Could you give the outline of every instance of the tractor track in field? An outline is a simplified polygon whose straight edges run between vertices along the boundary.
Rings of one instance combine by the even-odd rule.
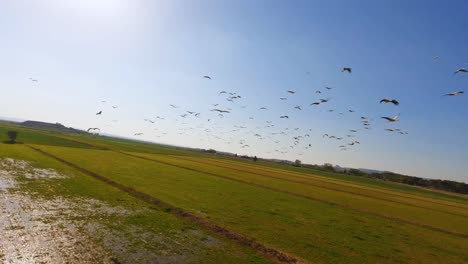
[[[119,183],[77,165],[73,163],[58,157],[43,150],[29,145],[25,145],[31,149],[43,155],[53,159],[87,175],[92,177],[118,189],[125,192],[134,197],[141,200],[159,207],[165,211],[186,220],[214,233],[252,249],[276,263],[291,263],[304,264],[308,263],[307,261],[290,254],[261,243],[253,239],[239,233],[230,230],[222,226],[216,224],[204,218],[195,215],[182,209],[169,204],[152,196],[136,190],[132,188]]]
[[[468,216],[451,212],[448,212],[443,210],[435,209],[413,204],[401,202],[390,199],[376,197],[372,195],[359,193],[357,192],[341,190],[336,188],[328,187],[315,184],[298,180],[288,179],[283,178],[259,173],[255,172],[252,172],[240,169],[228,167],[227,166],[217,165],[201,161],[196,161],[189,158],[177,157],[179,159],[201,164],[209,165],[210,166],[233,170],[233,171],[237,171],[251,174],[268,178],[276,179],[288,182],[301,184],[315,187],[321,189],[331,190],[337,192],[350,194],[363,197],[389,202],[408,206],[434,211],[461,217],[468,218]],[[330,183],[336,185],[338,184],[332,183]]]
[[[253,172],[237,168],[233,168],[228,166],[224,166],[217,164],[212,164],[212,163],[195,160],[181,156],[173,156],[171,157],[179,158],[185,160],[194,162],[213,166],[252,174],[267,177],[273,178],[273,176],[267,175],[257,172]],[[403,198],[408,198],[424,202],[432,203],[440,205],[445,206],[451,207],[459,209],[468,209],[468,207],[461,205],[459,206],[457,205],[440,203],[436,201],[431,201],[415,197],[411,197],[407,196],[385,192],[383,193],[389,194]],[[278,173],[288,176],[292,176],[297,178],[299,177],[305,179],[309,179],[306,177],[312,177],[299,174],[297,175],[291,175],[287,172],[279,171]],[[334,190],[341,192],[348,192],[348,191],[339,190],[329,187],[318,186],[311,183],[310,185],[322,188]],[[339,186],[342,185],[335,183],[324,180],[319,179],[315,179],[315,180]],[[294,181],[282,178],[277,178],[285,180],[283,181],[288,181],[300,183],[308,184],[301,181]],[[371,198],[386,200],[384,199],[369,195]],[[364,195],[359,193],[354,193],[350,191],[349,192],[350,193],[358,195]],[[449,213],[451,212],[439,211],[450,214],[454,214],[455,213]],[[455,214],[459,216],[468,217],[468,216]],[[426,209],[435,210],[430,208],[422,207]],[[400,203],[393,200],[387,200],[395,202]],[[361,189],[358,187],[351,187],[356,188]],[[453,203],[457,202],[447,201]],[[246,166],[241,164],[240,166]],[[378,192],[377,190],[373,192]],[[292,173],[295,174],[295,172]]]
[[[397,221],[411,225],[419,227],[460,237],[464,238],[468,238],[468,234],[466,234],[437,227],[429,225],[419,223],[404,219],[383,214],[376,213],[371,211],[361,209],[346,205],[322,199],[312,197],[284,190],[263,185],[242,180],[241,180],[226,176],[195,169],[188,167],[174,164],[167,162],[157,160],[119,151],[113,151],[130,157],[137,158],[162,164],[187,170],[204,174],[240,183],[269,190],[272,191],[286,194],[313,201],[320,202],[339,207],[353,210],[362,213],[384,218],[390,220]]]

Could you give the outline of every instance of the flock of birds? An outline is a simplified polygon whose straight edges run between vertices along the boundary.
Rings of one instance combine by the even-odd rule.
[[[269,142],[274,149],[266,153],[272,153],[272,151],[282,154],[286,154],[293,150],[300,150],[297,154],[302,156],[304,150],[311,149],[313,144],[306,142],[311,136],[311,129],[285,127],[281,128],[272,120],[268,120],[263,126],[259,122],[255,128],[250,128],[245,125],[235,125],[231,128],[222,127],[218,122],[233,112],[248,107],[243,106],[235,110],[229,107],[222,107],[223,103],[214,103],[212,107],[205,112],[201,112],[189,110],[174,104],[169,104],[169,107],[178,112],[175,120],[169,119],[174,124],[181,122],[177,127],[180,135],[192,135],[197,131],[202,133],[201,142],[204,137],[220,140],[227,144],[239,144],[240,148],[250,148],[252,139]],[[329,133],[322,134],[322,138],[335,141],[340,142],[338,148],[344,151],[361,144],[359,137],[361,129],[348,129],[344,135],[333,135]],[[244,98],[235,92],[225,91],[218,91],[218,96],[230,103],[240,101]],[[371,129],[374,119],[361,115],[360,120],[363,129],[367,130]],[[390,104],[396,107],[400,105],[399,100],[392,98],[383,98],[378,102],[381,104]],[[329,103],[331,99],[327,97],[319,99],[309,104],[312,107],[317,107]],[[382,119],[389,123],[394,123],[400,121],[400,114],[393,116],[381,116]],[[385,132],[396,133],[405,135],[409,133],[400,128],[385,128]],[[195,118],[201,121],[197,126],[186,126],[190,124],[182,121],[188,118]],[[154,125],[158,120],[166,120],[166,117],[156,116],[155,119],[143,119],[143,121]],[[293,96],[298,92],[294,90],[285,90],[287,96],[278,98],[282,101],[288,100],[289,96]],[[464,91],[454,91],[441,96],[453,97],[462,95]],[[321,95],[334,89],[334,87],[325,86],[325,90],[319,90],[315,91],[316,94]],[[97,127],[89,127],[87,132],[99,135],[101,129]],[[159,131],[159,127],[152,128],[157,132],[156,136],[161,137],[168,134],[167,131]],[[352,67],[343,67],[340,72],[352,74]],[[463,74],[468,72],[465,68],[459,68],[453,74]],[[268,107],[264,106],[256,107],[256,111],[269,111]],[[289,119],[291,115],[279,115],[278,119]],[[298,111],[303,110],[303,106],[299,105],[292,107]],[[135,132],[133,136],[143,136],[144,132]],[[100,116],[104,114],[104,110],[99,110],[95,115]],[[206,75],[202,77],[208,81],[212,80],[211,76]],[[346,111],[350,114],[357,112],[351,108]],[[33,82],[38,82],[38,79],[28,78]],[[119,108],[115,105],[111,105],[113,110]],[[335,109],[329,109],[328,112],[335,112]],[[249,116],[248,119],[253,120],[254,116]],[[285,137],[291,139],[284,142]],[[339,112],[339,115],[344,115],[344,112]],[[105,100],[100,103],[107,103]],[[439,57],[434,57],[435,61]]]

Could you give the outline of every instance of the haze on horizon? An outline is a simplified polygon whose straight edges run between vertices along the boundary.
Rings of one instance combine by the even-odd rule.
[[[468,182],[468,107],[468,73],[453,74],[457,68],[468,68],[466,17],[468,3],[463,1],[361,1],[353,3],[346,1],[235,1],[174,1],[108,0],[98,1],[44,0],[40,1],[4,1],[0,10],[0,58],[0,89],[1,95],[0,116],[61,123],[78,128],[98,127],[105,133],[174,145],[220,150],[262,157],[295,160],[316,164],[331,163],[346,167],[367,168],[392,171],[415,176]],[[360,144],[343,151],[337,146],[348,143],[323,138],[323,133],[345,138],[354,128]],[[378,103],[382,98],[395,98],[401,103],[397,106]],[[373,129],[364,131],[360,116],[369,117]],[[212,111],[217,103],[219,109],[233,109],[222,118]],[[235,93],[242,97],[229,103],[222,91]],[[321,98],[331,98],[330,102],[317,107],[309,105]],[[380,117],[399,115],[400,121],[390,124]],[[311,137],[300,139],[300,146],[290,148],[294,143],[293,137],[307,134]],[[399,128],[409,133],[405,135],[387,132],[386,128]],[[464,95],[449,98],[441,95],[456,91],[465,91]],[[201,114],[199,118],[190,115],[181,117],[187,110]],[[352,73],[341,72],[341,67],[352,67]],[[290,119],[280,119],[285,114]]]

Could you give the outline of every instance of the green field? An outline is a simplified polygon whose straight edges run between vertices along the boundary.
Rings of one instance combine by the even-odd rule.
[[[6,131],[14,129],[20,132],[18,140],[24,144],[0,145],[0,156],[30,161],[36,166],[52,169],[75,176],[70,178],[24,185],[28,191],[49,199],[57,196],[94,198],[112,205],[138,209],[147,209],[119,220],[117,226],[114,218],[100,220],[113,228],[122,229],[129,225],[136,225],[177,241],[172,250],[191,252],[188,262],[203,263],[261,263],[273,261],[271,256],[264,256],[257,250],[175,214],[163,206],[155,206],[92,177],[87,172],[93,173],[142,194],[148,195],[168,205],[270,247],[311,263],[468,263],[468,200],[466,196],[435,191],[359,177],[354,177],[266,162],[251,162],[216,156],[195,151],[120,139],[64,134],[57,132],[41,131],[0,124],[0,138],[6,141]],[[206,236],[214,237],[221,242],[215,245],[205,243],[200,237],[192,235],[180,236],[180,230],[198,230]],[[51,157],[58,157],[62,162]]]

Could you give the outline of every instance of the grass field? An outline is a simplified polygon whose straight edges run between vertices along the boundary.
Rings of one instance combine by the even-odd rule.
[[[170,210],[150,204],[90,176],[94,174],[141,194],[148,196],[212,224],[254,240],[263,245],[311,263],[468,263],[468,198],[462,195],[439,192],[397,184],[265,162],[256,163],[213,156],[199,152],[140,142],[34,130],[1,124],[0,136],[12,129],[19,130],[21,145],[0,145],[0,156],[30,161],[36,166],[53,169],[75,177],[45,182],[25,182],[24,189],[43,198],[52,199],[57,196],[73,198],[79,197],[97,199],[110,205],[128,208],[139,213],[117,218],[95,219],[112,229],[126,230],[129,225],[157,233],[174,243],[158,243],[147,250],[159,252],[163,246],[170,253],[191,256],[183,262],[208,263],[259,263],[279,261],[246,244],[208,229],[187,218],[177,216]],[[206,243],[207,237],[215,239],[220,243]],[[135,243],[135,247],[145,247],[140,243]],[[43,152],[35,151],[30,146]]]

